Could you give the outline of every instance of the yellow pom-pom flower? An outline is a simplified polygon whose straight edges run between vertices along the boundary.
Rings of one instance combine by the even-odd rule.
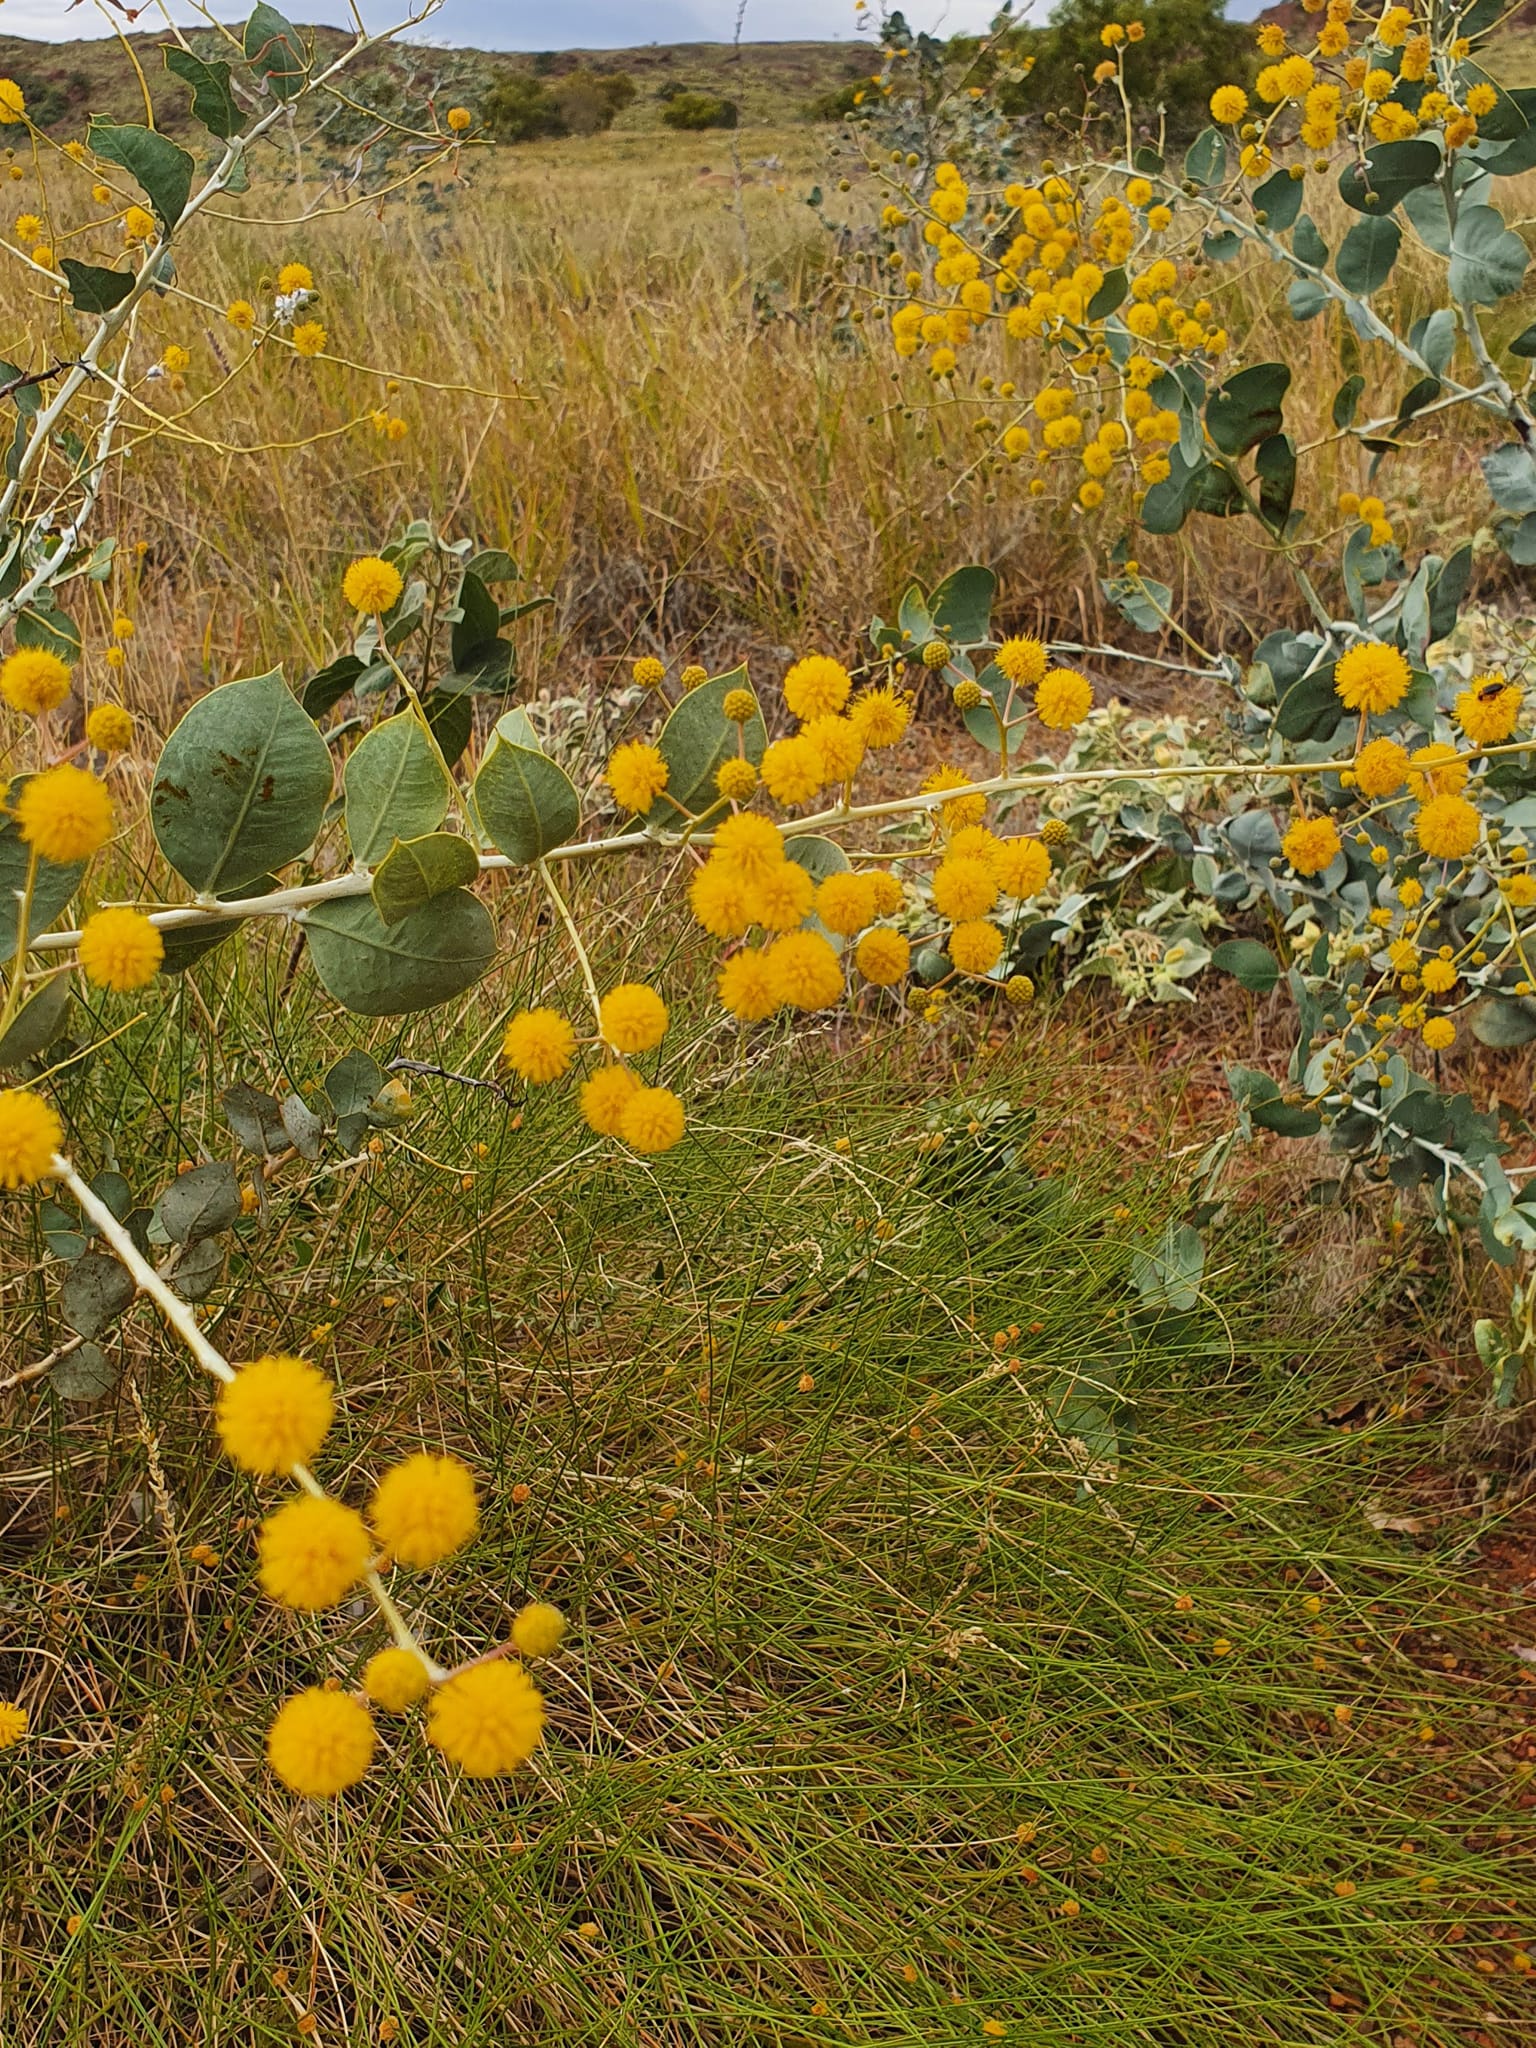
[[[899,742],[907,730],[912,715],[909,700],[891,687],[883,686],[862,693],[852,704],[849,715],[859,732],[867,749],[876,750],[887,748]]]
[[[1368,799],[1383,799],[1392,796],[1402,789],[1408,777],[1408,754],[1402,746],[1390,738],[1380,737],[1368,743],[1357,755],[1354,766],[1357,787]]]
[[[1047,673],[1036,690],[1035,705],[1037,715],[1043,724],[1054,730],[1069,730],[1080,724],[1092,708],[1093,692],[1090,680],[1072,669],[1058,669]]]
[[[759,879],[785,860],[783,835],[771,821],[756,815],[743,813],[724,820],[716,830],[713,860],[735,871],[744,884]]]
[[[464,1669],[435,1689],[429,1705],[427,1739],[471,1776],[488,1777],[511,1772],[530,1757],[540,1741],[544,1720],[543,1700],[519,1664],[505,1660],[497,1660]]]
[[[938,806],[941,823],[947,832],[954,833],[966,827],[980,824],[986,813],[986,796],[980,793],[950,799]],[[974,778],[947,764],[943,764],[928,775],[920,786],[920,794],[934,794],[947,790],[965,788]]]
[[[785,675],[783,686],[784,701],[793,715],[803,721],[840,712],[848,700],[852,687],[851,677],[843,665],[830,657],[813,655],[796,662]]]
[[[838,715],[828,715],[808,721],[802,735],[817,750],[823,782],[848,782],[857,771],[865,752],[865,742],[857,724],[850,718]]]
[[[1003,894],[1022,900],[1033,896],[1047,885],[1052,871],[1049,851],[1041,839],[1017,837],[1000,841],[990,859],[991,870]]]
[[[843,972],[838,956],[827,939],[814,932],[798,931],[783,934],[768,947],[767,958],[780,1002],[801,1010],[811,1011],[835,1005],[843,995]]]
[[[751,690],[738,687],[727,692],[722,702],[722,712],[727,721],[740,725],[748,724],[757,714],[758,708],[756,698]]]
[[[994,905],[998,894],[998,883],[989,865],[981,859],[951,857],[943,861],[933,873],[932,888],[935,909],[947,920],[957,922],[982,916]]]
[[[768,875],[746,889],[746,904],[749,920],[772,932],[788,931],[803,923],[811,910],[817,887],[808,872],[796,863],[787,860]]]
[[[828,875],[816,890],[815,912],[826,929],[844,937],[852,937],[875,920],[875,878],[867,873],[847,871]]]
[[[22,88],[11,78],[0,78],[0,125],[10,125],[20,123],[25,117],[25,98]]]
[[[391,1713],[401,1713],[424,1697],[430,1686],[429,1675],[420,1657],[408,1649],[392,1646],[376,1653],[365,1666],[362,1679],[363,1690],[371,1701]]]
[[[254,328],[257,316],[255,308],[248,300],[236,299],[227,304],[225,315],[226,322],[240,332],[249,332]]]
[[[1469,763],[1454,746],[1444,742],[1432,742],[1413,751],[1409,758],[1408,785],[1411,793],[1422,801],[1434,796],[1460,794],[1469,776]]]
[[[658,688],[665,679],[665,663],[653,656],[643,656],[633,662],[631,672],[633,682],[641,689],[650,690]]]
[[[615,1064],[598,1068],[584,1083],[580,1091],[580,1105],[582,1116],[590,1128],[601,1136],[618,1137],[625,1105],[643,1084],[626,1066]]]
[[[1436,859],[1464,859],[1477,847],[1482,822],[1476,808],[1463,797],[1453,794],[1437,795],[1423,804],[1413,820],[1413,830],[1424,853]]]
[[[1424,963],[1420,972],[1421,985],[1426,993],[1434,995],[1443,995],[1455,988],[1460,978],[1453,961],[1434,957]]]
[[[469,1469],[457,1458],[420,1452],[387,1471],[375,1489],[370,1508],[371,1523],[384,1548],[399,1562],[416,1569],[425,1569],[461,1548],[474,1534],[479,1522],[475,1484]]]
[[[682,669],[679,680],[684,690],[691,690],[701,685],[708,680],[708,670],[699,664],[689,664]],[[728,692],[724,703],[729,704],[732,697],[742,693]],[[731,713],[726,711],[725,715],[731,718]],[[753,715],[748,711],[747,718]],[[745,723],[745,718],[739,722]]]
[[[1447,1050],[1455,1041],[1456,1027],[1449,1018],[1436,1017],[1427,1021],[1422,1028],[1421,1037],[1426,1047],[1435,1051]]]
[[[0,1750],[13,1747],[24,1738],[28,1726],[28,1716],[25,1709],[8,1700],[0,1700]]]
[[[331,1798],[361,1781],[372,1759],[377,1737],[368,1711],[346,1693],[313,1687],[287,1700],[269,1728],[266,1746],[268,1760],[275,1774],[292,1790],[307,1798]]]
[[[446,116],[446,124],[451,133],[462,134],[471,126],[473,117],[469,110],[461,106],[456,106],[449,109]]]
[[[891,986],[903,978],[910,969],[911,948],[906,936],[887,927],[877,927],[866,932],[857,944],[854,957],[857,970],[864,980],[878,987]]]
[[[560,1610],[545,1602],[530,1602],[519,1611],[513,1622],[511,1633],[513,1644],[523,1657],[536,1658],[551,1655],[560,1646],[566,1631],[566,1620]]]
[[[896,873],[883,869],[869,872],[868,878],[873,892],[873,907],[875,917],[886,917],[894,915],[901,908],[904,898],[902,885]]]
[[[1016,686],[1034,688],[1045,678],[1049,664],[1048,652],[1044,644],[1034,636],[1016,636],[1003,641],[992,659],[1008,681]]]
[[[154,979],[164,959],[164,944],[160,932],[145,915],[126,907],[102,909],[88,918],[81,931],[77,952],[81,969],[92,984],[121,994],[143,987]]]
[[[1282,850],[1294,871],[1303,876],[1315,875],[1327,869],[1341,851],[1341,841],[1336,827],[1331,819],[1324,817],[1299,817],[1292,823],[1282,839]]]
[[[314,280],[311,270],[302,262],[295,261],[283,265],[278,272],[277,289],[279,294],[286,297],[300,291],[314,292]]]
[[[96,751],[109,755],[125,752],[132,743],[134,732],[134,722],[130,713],[115,704],[102,704],[93,708],[86,718],[85,733],[88,745]]]
[[[1519,686],[1509,682],[1501,672],[1475,677],[1468,689],[1456,695],[1454,712],[1456,722],[1469,741],[1478,746],[1497,744],[1509,739],[1516,727],[1523,701],[1523,693]]]
[[[215,1425],[225,1453],[246,1472],[267,1476],[286,1473],[299,1464],[308,1464],[321,1447],[332,1420],[334,1405],[332,1383],[310,1362],[291,1356],[271,1353],[239,1368],[233,1381],[222,1385],[215,1405]]]
[[[1367,643],[1352,647],[1339,659],[1334,672],[1334,689],[1347,709],[1378,713],[1394,708],[1406,693],[1411,682],[1411,672],[1404,656],[1397,648],[1377,643]]]
[[[956,925],[950,935],[948,946],[949,956],[956,969],[965,974],[978,976],[986,974],[1000,959],[1004,945],[1003,934],[997,926],[984,919],[971,919]]]
[[[616,748],[610,758],[605,777],[620,808],[636,814],[648,810],[655,799],[667,786],[670,770],[656,746],[633,740]]]
[[[313,358],[323,354],[328,344],[328,334],[323,325],[316,321],[306,321],[294,327],[291,338],[295,353],[302,358]]]
[[[654,990],[643,984],[628,983],[617,986],[602,999],[599,1012],[599,1025],[602,1038],[614,1050],[623,1055],[638,1055],[659,1045],[667,1030],[668,1012],[664,1001]]]
[[[300,1496],[280,1507],[263,1523],[258,1540],[260,1582],[270,1597],[284,1605],[304,1611],[318,1611],[335,1605],[360,1581],[370,1562],[371,1546],[366,1525],[354,1510],[328,1498]]]
[[[620,1115],[618,1137],[633,1150],[648,1155],[671,1150],[683,1137],[686,1121],[683,1103],[674,1092],[664,1087],[641,1086],[628,1098]]]
[[[381,614],[390,611],[402,594],[404,580],[395,566],[379,557],[371,556],[356,559],[350,564],[343,577],[343,593],[349,605],[360,614]]]
[[[824,785],[826,778],[821,751],[808,735],[801,733],[777,740],[767,747],[761,765],[761,781],[775,802],[789,807],[808,802]]]
[[[45,1099],[29,1089],[0,1089],[0,1187],[11,1191],[36,1184],[51,1174],[53,1158],[63,1144],[61,1121]]]
[[[1218,86],[1211,96],[1209,106],[1212,119],[1220,125],[1231,126],[1241,122],[1248,109],[1248,95],[1241,87],[1230,84]]]
[[[723,939],[739,937],[745,932],[750,921],[747,910],[747,885],[736,868],[727,861],[712,856],[693,876],[689,891],[690,906],[697,922],[711,935]]]
[[[68,696],[72,684],[72,670],[60,657],[47,649],[27,646],[12,653],[0,667],[0,693],[15,710],[36,717],[55,708]]]
[[[758,773],[754,764],[743,757],[734,757],[724,762],[715,774],[716,790],[722,799],[733,802],[746,802],[757,788]]]
[[[743,1023],[759,1022],[771,1016],[781,1005],[779,986],[767,953],[762,949],[744,948],[725,963],[718,980],[718,993],[723,1007]]]
[[[576,1053],[576,1036],[569,1020],[547,1006],[518,1012],[507,1024],[503,1044],[503,1055],[521,1079],[530,1083],[543,1084],[562,1078],[570,1069]]]
[[[111,799],[103,782],[87,771],[64,763],[27,779],[13,808],[22,838],[44,859],[65,866],[88,858],[102,847],[113,832],[114,814]]]

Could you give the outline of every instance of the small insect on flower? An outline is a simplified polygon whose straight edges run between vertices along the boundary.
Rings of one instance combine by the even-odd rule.
[[[22,837],[44,859],[64,866],[87,859],[105,844],[114,827],[114,809],[105,785],[93,774],[65,763],[26,779],[12,809]]]
[[[510,1773],[529,1758],[541,1739],[544,1720],[543,1699],[518,1663],[499,1660],[466,1668],[434,1690],[429,1706],[427,1739],[471,1776],[486,1777]]]
[[[260,1582],[266,1592],[280,1604],[304,1611],[317,1611],[336,1605],[359,1582],[368,1566],[372,1548],[366,1527],[357,1512],[329,1498],[297,1496],[278,1509],[263,1523],[258,1540]]]
[[[1455,718],[1462,731],[1475,746],[1496,744],[1509,739],[1518,720],[1523,700],[1523,692],[1500,672],[1476,678],[1468,689],[1458,694],[1455,700]]]
[[[148,917],[127,907],[101,909],[88,918],[82,929],[77,951],[80,968],[92,984],[121,994],[138,989],[153,981],[164,959],[164,944],[160,933]]]
[[[68,696],[72,685],[72,668],[48,649],[30,647],[15,650],[0,667],[0,693],[14,709],[33,717],[55,709]]]
[[[215,1425],[226,1455],[242,1469],[258,1475],[275,1476],[311,1461],[319,1450],[330,1426],[334,1407],[332,1383],[309,1361],[282,1354],[269,1354],[239,1368],[233,1381],[222,1385],[215,1408]]]
[[[364,1691],[371,1701],[391,1713],[401,1713],[425,1696],[430,1686],[429,1675],[420,1657],[410,1650],[400,1647],[390,1647],[376,1653],[365,1666],[362,1681]]]
[[[313,1687],[285,1701],[269,1729],[266,1746],[268,1760],[275,1774],[292,1790],[307,1798],[331,1798],[361,1781],[375,1752],[376,1734],[368,1710],[344,1693]]]
[[[478,1525],[478,1505],[473,1478],[467,1467],[456,1458],[419,1452],[386,1472],[375,1490],[370,1510],[373,1526],[384,1548],[398,1561],[412,1568],[425,1569],[457,1550],[473,1536]]]
[[[397,602],[403,590],[403,579],[400,572],[393,564],[375,556],[357,558],[350,564],[343,577],[343,592],[347,602],[359,613],[376,614],[387,613]]]
[[[506,1026],[502,1053],[521,1079],[534,1084],[544,1084],[560,1079],[567,1073],[575,1058],[576,1035],[568,1020],[559,1013],[545,1006],[517,1013]]]

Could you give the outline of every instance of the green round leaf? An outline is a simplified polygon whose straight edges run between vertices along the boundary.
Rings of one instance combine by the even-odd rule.
[[[719,677],[710,679],[686,693],[669,715],[658,744],[669,771],[667,790],[646,815],[650,821],[665,824],[679,821],[673,803],[694,816],[707,811],[719,801],[714,778],[725,761],[737,756],[737,727],[724,717],[723,703],[730,690],[750,688],[745,665]],[[766,730],[759,712],[742,729],[742,752],[755,765],[761,762],[767,743]]]
[[[479,874],[479,859],[468,840],[452,833],[433,833],[408,841],[396,841],[373,875],[372,900],[382,922],[387,926],[397,923],[438,896],[473,882]]]
[[[347,898],[313,907],[303,918],[317,974],[328,994],[356,1015],[393,1016],[434,1007],[471,988],[489,969],[496,951],[495,928],[484,906],[469,892],[454,889],[391,926],[384,926],[370,898]]]
[[[531,863],[572,838],[580,823],[580,800],[568,774],[538,747],[524,742],[533,732],[525,714],[515,710],[499,721],[474,783],[471,799],[482,829],[500,851],[515,863]]]
[[[433,832],[446,815],[452,792],[435,744],[412,707],[376,725],[349,754],[343,772],[347,831],[355,861],[366,868],[375,865],[398,839],[413,839]]]
[[[0,1070],[12,1069],[42,1053],[61,1034],[69,1006],[71,976],[62,972],[45,983],[23,1003],[0,1041]]]

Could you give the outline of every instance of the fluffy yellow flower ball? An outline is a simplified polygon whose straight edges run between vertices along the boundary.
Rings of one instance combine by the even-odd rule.
[[[645,742],[631,741],[616,748],[610,758],[605,777],[621,809],[636,813],[647,811],[657,796],[666,788],[669,777],[668,766],[657,748]]]
[[[1427,1048],[1437,1051],[1448,1049],[1455,1042],[1456,1028],[1450,1018],[1436,1017],[1427,1021],[1422,1028],[1421,1038]]]
[[[1376,643],[1353,646],[1339,659],[1334,672],[1334,688],[1347,709],[1378,713],[1394,708],[1406,693],[1411,683],[1411,672],[1404,656],[1397,648]]]
[[[828,783],[849,781],[857,771],[865,752],[865,742],[857,724],[850,718],[838,715],[828,715],[811,720],[805,725],[802,736],[815,748],[819,757],[822,780]]]
[[[1408,754],[1402,746],[1390,738],[1380,737],[1368,743],[1357,755],[1354,765],[1357,788],[1369,799],[1383,799],[1396,794],[1406,783],[1408,772]]]
[[[434,1690],[429,1706],[427,1740],[472,1776],[487,1777],[510,1772],[529,1758],[540,1741],[544,1721],[543,1700],[519,1664],[498,1659],[463,1670]]]
[[[529,1602],[519,1612],[512,1623],[511,1638],[521,1656],[535,1658],[551,1655],[560,1645],[566,1631],[566,1620],[560,1610],[546,1602]]]
[[[856,968],[863,979],[877,987],[891,986],[903,978],[910,969],[911,947],[906,936],[887,927],[877,927],[866,932],[857,945],[854,956]]]
[[[980,793],[952,799],[938,806],[941,821],[946,831],[955,832],[969,826],[980,824],[986,813],[986,796]],[[974,778],[947,764],[943,764],[928,775],[920,786],[920,794],[935,794],[948,789],[965,788]]]
[[[746,802],[757,788],[758,774],[755,764],[743,757],[734,757],[724,762],[716,772],[715,782],[717,791],[721,798],[733,802]]]
[[[356,612],[367,614],[387,613],[396,604],[403,590],[403,581],[400,571],[392,564],[375,555],[354,560],[343,575],[343,590],[346,600]]]
[[[259,1578],[265,1592],[281,1604],[305,1611],[317,1611],[335,1605],[359,1582],[368,1566],[372,1549],[364,1521],[353,1509],[331,1499],[305,1496],[290,1500],[266,1519],[258,1536]]]
[[[569,1021],[559,1013],[546,1007],[518,1012],[507,1024],[503,1044],[503,1055],[522,1080],[536,1084],[543,1084],[562,1078],[572,1065],[576,1050],[576,1035]]]
[[[1341,851],[1341,841],[1336,827],[1331,819],[1324,817],[1299,817],[1292,823],[1282,839],[1282,851],[1295,872],[1305,877],[1325,871]]]
[[[11,78],[0,78],[0,125],[16,124],[25,118],[25,98],[21,87]]]
[[[63,1143],[62,1124],[50,1104],[33,1091],[22,1089],[0,1089],[0,1187],[11,1191],[38,1183],[51,1173],[53,1158]]]
[[[27,779],[13,807],[21,836],[44,859],[64,866],[88,858],[104,846],[113,829],[114,815],[111,799],[103,783],[87,771],[64,763]]]
[[[462,134],[471,126],[473,117],[469,110],[459,105],[449,109],[446,116],[446,124],[451,133]]]
[[[227,305],[225,315],[226,321],[239,332],[248,332],[252,330],[256,322],[256,309],[250,302],[243,299],[236,299]]]
[[[951,932],[947,948],[951,961],[957,970],[968,975],[984,975],[995,965],[1002,955],[1004,943],[1002,931],[989,921],[977,918],[958,923]]]
[[[849,715],[859,731],[866,747],[872,750],[884,749],[898,743],[907,730],[911,715],[910,701],[891,687],[883,686],[862,693],[852,704]]]
[[[841,711],[848,700],[852,687],[851,677],[842,664],[829,657],[813,655],[796,662],[785,675],[783,686],[785,704],[794,716],[804,721]]]
[[[810,874],[796,863],[786,860],[783,864],[746,890],[746,906],[749,920],[772,932],[786,932],[802,924],[810,913],[816,892],[816,886]]]
[[[744,813],[724,820],[716,831],[713,859],[734,871],[744,883],[759,879],[785,860],[783,835],[771,821],[753,814]]]
[[[759,1022],[774,1014],[781,1004],[779,985],[765,950],[750,947],[741,950],[726,962],[720,973],[717,986],[720,1000],[725,1009],[743,1023]]]
[[[72,670],[60,657],[47,649],[30,647],[19,649],[10,655],[0,667],[0,693],[15,710],[34,716],[51,711],[68,696],[72,683]]]
[[[773,741],[765,751],[761,766],[761,781],[775,802],[789,807],[808,802],[824,785],[826,778],[821,751],[810,737],[803,733]]]
[[[1000,842],[990,861],[991,869],[1003,893],[1018,899],[1030,898],[1046,886],[1052,871],[1049,850],[1039,838],[1017,837]]]
[[[84,924],[77,948],[80,967],[92,984],[121,994],[143,987],[154,979],[164,959],[164,943],[159,931],[146,916],[130,908],[107,908],[93,914]]]
[[[1032,636],[1014,636],[1002,642],[993,658],[996,665],[1011,684],[1021,687],[1034,688],[1045,678],[1049,664],[1048,650],[1040,640]]]
[[[640,688],[648,690],[658,688],[665,679],[665,663],[653,656],[642,656],[633,662],[631,672],[633,682]]]
[[[1068,669],[1059,669],[1047,673],[1036,690],[1035,705],[1037,715],[1043,724],[1054,730],[1068,730],[1080,724],[1093,706],[1093,691],[1090,681],[1078,672]]]
[[[716,856],[709,859],[693,876],[689,891],[690,907],[697,922],[711,935],[723,939],[739,937],[745,932],[750,921],[747,910],[747,886],[736,867]]]
[[[932,880],[933,901],[936,909],[946,920],[957,922],[982,916],[994,905],[998,894],[998,883],[989,865],[983,859],[947,858],[935,870]]]
[[[268,1760],[275,1774],[292,1790],[307,1798],[331,1798],[359,1782],[368,1770],[377,1740],[369,1712],[346,1693],[311,1687],[286,1701],[269,1728],[266,1746]]]
[[[1456,696],[1454,710],[1455,720],[1469,741],[1478,746],[1497,744],[1509,739],[1517,724],[1523,700],[1522,688],[1509,682],[1501,672],[1474,677],[1470,686]]]
[[[264,1476],[278,1475],[311,1461],[321,1447],[333,1417],[333,1385],[312,1363],[292,1356],[269,1354],[239,1368],[233,1381],[222,1385],[215,1405],[215,1426],[225,1453],[245,1471]]]
[[[620,1054],[633,1056],[660,1045],[668,1026],[668,1010],[662,998],[651,988],[642,984],[620,984],[600,1001],[599,1026],[604,1041]]]
[[[0,1750],[12,1747],[21,1741],[27,1731],[28,1717],[25,1709],[8,1700],[0,1700]]]
[[[692,690],[708,680],[708,670],[699,664],[689,664],[682,669],[679,680],[684,690]],[[732,696],[740,693],[730,691],[724,701],[728,704]]]
[[[618,1137],[633,1150],[647,1155],[658,1154],[672,1149],[683,1137],[686,1121],[684,1105],[674,1092],[664,1087],[641,1086],[629,1097],[620,1113]]]
[[[598,1068],[582,1086],[579,1099],[582,1116],[590,1128],[600,1135],[614,1137],[619,1135],[623,1111],[629,1100],[643,1085],[626,1066],[614,1064]]]
[[[816,914],[827,929],[843,937],[852,937],[875,920],[875,878],[870,874],[848,871],[831,874],[823,880],[816,892],[815,904]]]
[[[1435,995],[1446,994],[1456,987],[1460,977],[1453,961],[1435,958],[1423,963],[1420,976],[1422,987],[1427,993]]]
[[[819,934],[807,931],[794,931],[777,938],[768,949],[767,956],[780,1002],[807,1011],[833,1006],[843,995],[843,974],[840,960],[829,942]]]
[[[1436,859],[1463,859],[1476,848],[1480,836],[1481,820],[1476,808],[1463,797],[1453,794],[1437,795],[1423,804],[1413,820],[1413,830],[1424,853]]]
[[[295,353],[302,358],[313,358],[322,354],[328,345],[328,334],[323,325],[316,321],[306,321],[294,327],[291,338]]]
[[[748,724],[757,714],[758,708],[756,698],[751,690],[737,687],[727,692],[722,702],[722,712],[727,721],[740,725]]]
[[[103,704],[93,708],[86,719],[85,734],[89,746],[99,752],[112,756],[125,751],[133,743],[134,723],[131,714],[115,704]]]
[[[372,1525],[383,1547],[399,1562],[416,1569],[425,1569],[456,1551],[473,1536],[479,1523],[475,1484],[469,1469],[457,1458],[422,1452],[411,1456],[385,1473],[374,1491],[370,1509]]]
[[[1409,759],[1408,782],[1411,793],[1422,800],[1436,796],[1460,794],[1469,776],[1469,764],[1453,745],[1442,742],[1433,742],[1414,750]]]
[[[294,261],[280,267],[277,279],[277,290],[280,295],[289,296],[298,291],[313,292],[314,280],[310,268],[301,262]]]
[[[420,1657],[410,1650],[400,1647],[390,1647],[376,1653],[365,1666],[362,1679],[363,1688],[368,1698],[388,1712],[401,1713],[425,1696],[430,1686],[428,1673]]]

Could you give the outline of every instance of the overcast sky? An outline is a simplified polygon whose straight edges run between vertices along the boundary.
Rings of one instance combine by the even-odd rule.
[[[434,40],[480,47],[520,49],[629,47],[650,42],[730,41],[735,27],[736,0],[566,0],[555,8],[545,0],[447,0],[425,31]],[[746,40],[829,39],[854,35],[854,0],[747,0],[743,33]],[[43,39],[97,35],[109,32],[103,10],[94,0],[5,0],[0,7],[0,31]],[[906,12],[914,25],[949,33],[984,28],[995,10],[995,0],[911,0]],[[346,0],[304,0],[285,9],[296,21],[350,21]],[[378,26],[409,11],[409,0],[394,13],[383,0],[363,0],[364,17]],[[158,27],[163,18],[155,3],[143,6],[136,26],[143,31]],[[232,19],[243,11],[237,4],[215,4],[217,14]]]

